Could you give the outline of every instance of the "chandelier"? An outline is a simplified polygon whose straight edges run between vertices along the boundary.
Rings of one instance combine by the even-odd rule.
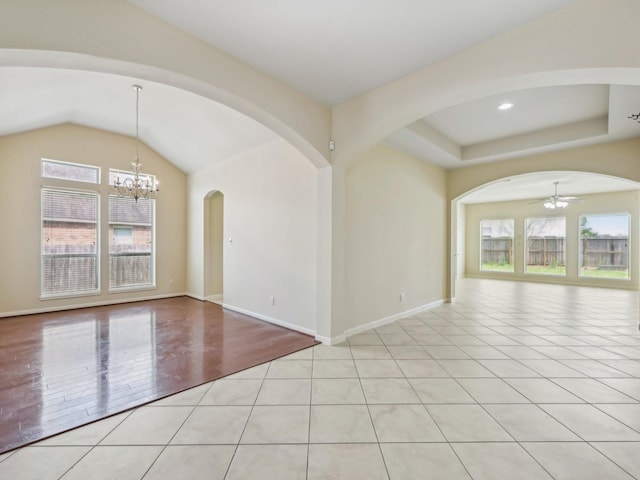
[[[155,199],[159,190],[158,183],[153,176],[143,174],[141,169],[142,165],[139,160],[139,96],[143,86],[137,85],[132,85],[136,92],[136,127],[135,131],[136,143],[136,148],[135,159],[131,164],[131,173],[124,173],[122,181],[119,175],[117,175],[112,185],[114,192],[120,196],[132,198],[137,202],[139,198],[148,199]]]

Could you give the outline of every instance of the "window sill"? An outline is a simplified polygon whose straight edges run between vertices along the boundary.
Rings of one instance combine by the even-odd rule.
[[[129,286],[120,287],[109,289],[108,293],[110,294],[127,293],[125,292],[145,291],[154,290],[157,288],[156,285],[135,285]]]
[[[80,293],[80,292],[75,293],[71,292],[58,294],[45,295],[41,295],[40,298],[41,301],[53,300],[62,299],[68,299],[100,295],[100,290],[94,290],[96,291],[84,292]]]

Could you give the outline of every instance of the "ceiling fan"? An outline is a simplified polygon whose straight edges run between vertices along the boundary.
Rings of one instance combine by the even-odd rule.
[[[570,202],[578,202],[582,201],[577,197],[573,196],[560,196],[558,193],[558,186],[559,182],[557,180],[554,184],[555,188],[554,195],[544,198],[538,199],[528,204],[533,204],[537,203],[544,202],[544,206],[549,209],[562,208],[566,208]]]

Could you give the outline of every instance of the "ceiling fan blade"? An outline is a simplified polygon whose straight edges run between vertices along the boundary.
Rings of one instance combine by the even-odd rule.
[[[534,200],[527,203],[530,205],[538,203],[545,202],[551,199],[548,197],[545,198],[542,198]]]
[[[572,196],[561,196],[557,198],[562,201],[578,201],[579,199],[578,197]]]

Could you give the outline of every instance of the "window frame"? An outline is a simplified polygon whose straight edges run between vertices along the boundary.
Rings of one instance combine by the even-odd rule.
[[[111,243],[107,246],[105,254],[107,256],[109,281],[108,282],[108,293],[116,293],[129,291],[150,290],[157,288],[156,279],[156,272],[157,268],[156,261],[156,199],[144,199],[140,198],[138,202],[144,201],[149,202],[150,208],[150,239],[151,251],[149,257],[149,283],[141,283],[116,286],[111,286],[111,259],[112,255],[111,248]],[[110,198],[120,198],[120,196],[114,193],[108,195],[107,204],[107,227],[110,231],[112,224],[115,227],[130,226],[124,223],[118,222],[111,223],[110,218],[111,214],[110,209],[111,207]],[[131,224],[132,229],[136,226]],[[135,230],[133,234],[135,237]]]
[[[139,201],[149,201],[151,206],[151,222],[149,229],[150,246],[148,283],[111,287],[110,282],[110,247],[109,230],[111,226],[109,219],[109,197],[118,195],[113,193],[108,182],[112,176],[127,176],[133,173],[117,169],[109,169],[107,175],[102,175],[102,168],[98,166],[40,157],[40,176],[43,182],[40,191],[40,249],[39,253],[40,299],[44,300],[66,298],[77,298],[87,296],[106,295],[106,294],[157,289],[156,216],[156,199],[139,199]],[[96,215],[95,226],[96,230],[95,251],[96,288],[85,291],[68,291],[57,293],[45,293],[45,287],[50,279],[46,276],[44,234],[44,189],[59,191],[88,193],[95,196],[96,206]],[[96,181],[60,176],[47,176],[45,172],[45,165],[50,163],[87,168],[95,172]],[[155,175],[144,175],[154,185],[158,184]],[[133,239],[135,243],[135,231]]]
[[[632,241],[632,217],[630,212],[607,212],[603,213],[583,213],[578,216],[577,234],[578,242],[578,250],[577,254],[578,258],[577,275],[580,280],[593,281],[605,281],[630,282],[632,278],[631,258],[633,250],[631,247]],[[597,276],[583,275],[583,256],[581,219],[584,217],[604,217],[606,216],[625,216],[627,220],[627,250],[626,254],[627,258],[627,277]]]
[[[101,218],[100,214],[101,196],[99,191],[95,190],[78,189],[55,185],[42,185],[40,189],[40,299],[45,300],[99,295],[102,289],[101,282]],[[96,287],[95,289],[79,291],[67,291],[56,293],[45,293],[45,287],[46,283],[45,274],[45,238],[44,195],[44,191],[67,192],[71,193],[75,192],[88,195],[95,197],[96,207],[96,216],[95,225],[96,229],[95,250],[95,272]]]
[[[99,186],[101,183],[101,167],[95,165],[91,165],[46,158],[41,158],[40,167],[40,174],[41,178],[56,181],[64,181]],[[77,167],[89,169],[94,171],[96,175],[96,181],[89,181],[72,178],[68,178],[57,176],[53,176],[45,175],[45,163],[64,165],[72,167]]]
[[[515,244],[515,230],[516,222],[514,217],[505,217],[503,218],[486,218],[480,219],[479,226],[480,239],[479,246],[479,271],[482,273],[494,273],[515,274],[515,252],[514,248]],[[491,269],[484,269],[483,242],[484,238],[483,231],[484,229],[483,222],[500,222],[509,221],[511,222],[511,243],[510,254],[512,262],[510,263],[511,267],[511,270]],[[499,239],[504,237],[495,237]]]
[[[523,220],[523,236],[524,240],[523,244],[524,250],[523,273],[525,275],[538,275],[559,278],[567,278],[567,267],[566,263],[567,257],[567,215],[545,215],[547,216],[525,217]],[[528,220],[540,220],[543,219],[564,219],[564,237],[562,254],[564,258],[564,273],[554,273],[539,271],[541,272],[533,272],[527,271],[529,256],[529,236],[527,232],[528,224]]]

